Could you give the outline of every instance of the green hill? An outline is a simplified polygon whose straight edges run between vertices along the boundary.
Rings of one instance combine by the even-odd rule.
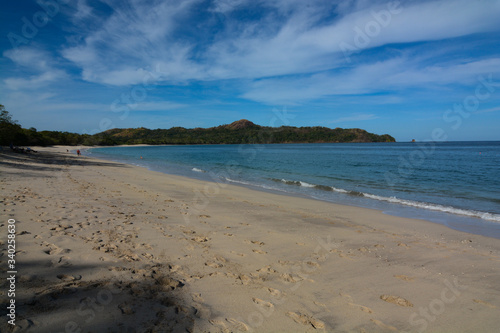
[[[38,131],[34,128],[25,129],[14,120],[0,103],[0,145],[6,146],[12,144],[17,146],[78,145],[101,145],[162,144],[254,144],[277,143],[312,143],[335,142],[395,142],[394,138],[387,134],[381,135],[373,134],[361,129],[350,129],[319,127],[292,127],[288,126],[276,127],[268,127],[257,125],[245,119],[228,124],[210,128],[200,128],[188,129],[181,127],[173,127],[169,129],[157,129],[153,130],[145,128],[111,129],[94,135],[55,131]]]
[[[350,129],[319,127],[296,127],[284,126],[276,128],[257,125],[247,120],[243,119],[229,124],[216,127],[187,129],[182,127],[173,127],[169,129],[157,129],[153,130],[144,128],[128,129],[112,129],[92,136],[96,144],[118,145],[123,144],[246,144],[277,143],[312,143],[335,142],[395,142],[394,138],[387,134],[381,135],[373,134],[361,129]]]

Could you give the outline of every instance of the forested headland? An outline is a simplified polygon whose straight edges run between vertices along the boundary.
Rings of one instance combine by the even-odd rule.
[[[163,144],[255,144],[278,143],[330,143],[353,142],[395,142],[394,138],[387,134],[381,135],[370,133],[362,129],[354,128],[350,129],[321,127],[293,127],[289,126],[273,127],[260,126],[244,119],[225,125],[215,127],[187,129],[182,127],[173,127],[169,129],[152,129],[142,128],[112,129],[92,135],[57,131],[38,131],[34,127],[26,129],[16,122],[2,104],[0,106],[0,144],[4,146],[12,144],[19,146],[82,145],[92,146],[97,145],[121,145],[144,144],[158,145]]]

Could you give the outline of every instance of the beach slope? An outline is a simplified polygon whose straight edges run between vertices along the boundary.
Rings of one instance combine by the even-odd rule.
[[[2,217],[0,224],[0,259],[4,276],[1,287],[0,331],[39,332],[311,332],[495,332],[500,326],[500,240],[460,232],[429,222],[389,216],[377,211],[257,191],[226,184],[209,183],[150,171],[142,168],[70,154],[63,148],[42,148],[32,154],[0,153]],[[15,297],[9,296],[10,281],[7,274],[9,221],[16,221]],[[7,323],[11,299],[15,301],[15,327]]]

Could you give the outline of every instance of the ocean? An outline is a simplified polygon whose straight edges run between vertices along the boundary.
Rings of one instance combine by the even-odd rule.
[[[419,143],[339,143],[301,144],[145,146],[93,148],[88,151],[89,156],[132,164],[157,171],[200,179],[205,181],[229,183],[261,190],[301,196],[347,205],[378,209],[387,214],[426,220],[442,224],[455,229],[492,237],[500,238],[500,142],[423,142]]]

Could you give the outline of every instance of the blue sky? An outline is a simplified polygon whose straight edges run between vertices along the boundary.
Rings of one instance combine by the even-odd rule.
[[[111,128],[143,127],[152,128],[189,127],[211,127],[245,118],[261,125],[319,126],[351,128],[356,127],[380,134],[389,133],[399,141],[418,140],[500,140],[500,0],[416,0],[402,1],[350,0],[210,0],[155,1],[145,0],[47,0],[33,1],[21,0],[1,2],[0,101],[24,127],[85,133],[94,133]]]

